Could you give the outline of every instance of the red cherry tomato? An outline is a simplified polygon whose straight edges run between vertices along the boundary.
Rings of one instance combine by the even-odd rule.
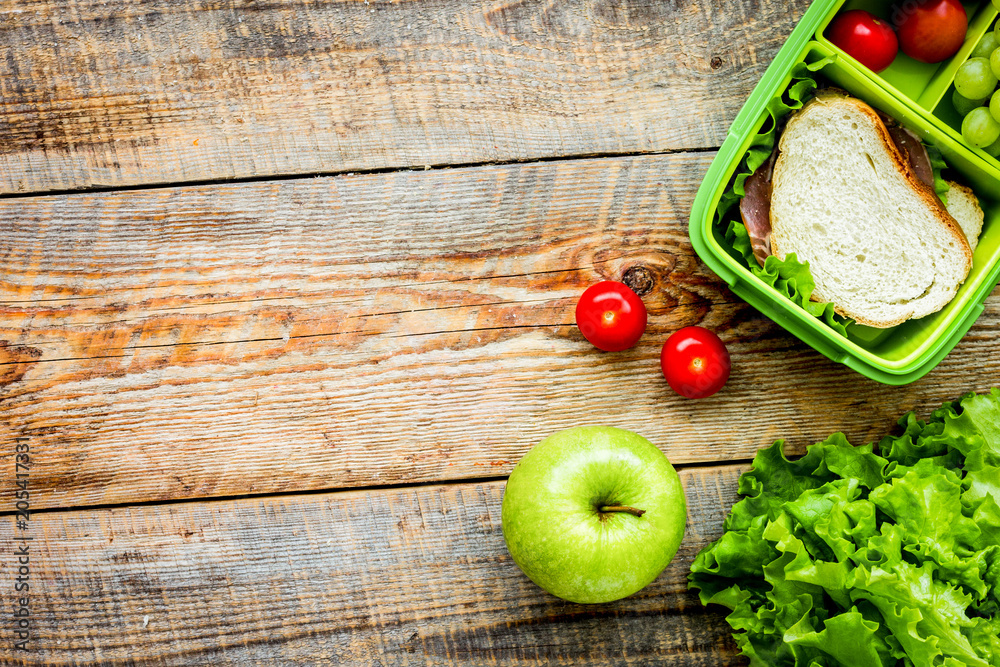
[[[889,24],[864,10],[856,9],[843,12],[836,17],[826,29],[825,34],[829,41],[874,72],[880,72],[892,63],[898,52],[898,41],[895,33]]]
[[[575,314],[577,325],[586,339],[601,350],[608,351],[620,351],[631,347],[639,340],[645,329],[647,321],[647,311],[641,299],[625,284],[613,281],[602,281],[588,288],[580,298],[577,304]]]
[[[938,63],[955,55],[964,43],[968,24],[966,11],[959,0],[926,0],[918,2],[915,6],[911,3],[902,3],[896,10],[892,18],[897,27],[900,47],[905,54],[923,63]]]
[[[678,330],[671,335],[662,348],[660,361],[663,374],[670,386],[679,394],[688,398],[703,398],[711,396],[724,386],[730,376],[731,362],[730,356],[724,344],[715,333],[699,326],[689,326]]]

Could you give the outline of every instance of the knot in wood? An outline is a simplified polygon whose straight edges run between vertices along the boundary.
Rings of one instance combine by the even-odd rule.
[[[640,265],[636,265],[629,268],[623,273],[622,282],[635,292],[639,296],[643,296],[651,291],[655,282],[652,272],[647,267]]]

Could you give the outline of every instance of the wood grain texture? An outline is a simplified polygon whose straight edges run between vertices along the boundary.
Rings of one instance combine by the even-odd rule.
[[[740,106],[809,3],[724,0],[720,3],[650,0],[553,2],[549,0],[427,0],[422,2],[281,0],[266,3],[246,0],[2,0],[0,8],[0,94],[0,193],[348,171],[518,160],[584,154],[643,153],[718,146]]]
[[[790,439],[793,451],[840,429],[857,443],[882,436],[906,409],[928,412],[944,400],[1000,383],[1000,368],[983,362],[1000,355],[1000,299],[990,298],[983,318],[941,366],[919,382],[899,389],[877,385],[807,349],[735,297],[692,256],[686,219],[694,193],[712,155],[684,154],[112,193],[0,201],[0,430],[0,480],[11,481],[14,440],[31,443],[36,507],[64,507],[504,476],[529,447],[556,429],[600,421],[644,433],[676,463],[748,459],[779,436]],[[573,323],[574,301],[589,283],[625,275],[648,277],[649,327],[639,346],[623,353],[601,354],[584,341]],[[674,396],[659,373],[658,350],[670,332],[689,323],[712,327],[730,345],[735,369],[725,391],[704,402]]]
[[[575,605],[550,596],[530,582],[511,560],[503,541],[500,518],[503,483],[462,484],[389,490],[36,514],[30,524],[32,639],[29,653],[14,652],[10,641],[0,642],[2,664],[64,665],[90,662],[187,665],[259,664],[416,665],[658,665],[711,667],[740,664],[721,608],[706,609],[686,589],[687,569],[698,550],[721,534],[722,519],[736,498],[737,465],[680,471],[688,500],[688,532],[675,560],[653,584],[629,599],[601,605]],[[9,553],[0,560],[0,576],[7,583],[16,577]],[[10,521],[0,522],[0,544],[14,544]]]

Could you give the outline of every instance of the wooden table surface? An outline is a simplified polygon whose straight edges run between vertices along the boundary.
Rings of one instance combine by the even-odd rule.
[[[1000,384],[1000,291],[988,298],[984,315],[939,367],[908,387],[881,386],[827,360],[740,301],[695,257],[686,233],[695,192],[739,108],[808,5],[808,1],[522,0],[325,1],[301,0],[1,0],[0,15],[0,506],[0,664],[697,665],[742,665],[720,609],[704,609],[686,588],[686,572],[697,550],[719,535],[740,475],[758,449],[783,436],[793,453],[839,429],[858,445],[883,434],[910,408],[924,415],[945,400]],[[504,549],[499,513],[505,477],[529,447],[555,430],[586,422],[635,429],[660,447],[681,472],[689,504],[687,535],[675,562],[650,587],[617,603],[583,607],[550,597],[525,578]],[[658,351],[669,332],[693,323],[717,330],[733,355],[728,387],[711,399],[693,402],[674,395],[659,374]],[[624,279],[641,291],[650,323],[638,347],[622,353],[599,353],[572,324],[576,297],[598,279]],[[26,645],[17,636],[21,595],[30,609]],[[17,517],[17,489],[29,491],[29,516]]]

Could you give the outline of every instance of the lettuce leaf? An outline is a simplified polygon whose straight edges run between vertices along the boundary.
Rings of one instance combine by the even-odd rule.
[[[877,667],[885,665],[1000,667],[1000,389],[981,395],[971,394],[942,406],[923,421],[910,412],[899,420],[900,433],[881,439],[877,452],[872,444],[855,448],[839,433],[809,447],[804,457],[787,459],[781,440],[757,453],[752,468],[741,476],[738,489],[742,496],[725,520],[723,536],[696,555],[688,581],[703,603],[726,606],[737,643],[752,665],[769,666]]]

